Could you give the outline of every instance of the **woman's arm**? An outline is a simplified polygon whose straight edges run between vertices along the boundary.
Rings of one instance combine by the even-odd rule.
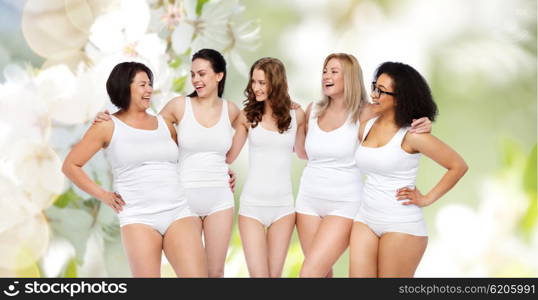
[[[178,140],[176,128],[174,127],[174,123],[172,123],[172,121],[163,117],[164,120],[169,130],[171,137],[178,146]]]
[[[183,116],[185,107],[185,101],[183,96],[179,96],[174,98],[173,98],[166,103],[159,113],[167,123],[174,124],[179,124]]]
[[[120,212],[125,204],[120,195],[116,193],[107,191],[90,179],[82,168],[91,157],[101,149],[107,146],[111,139],[113,131],[114,125],[112,121],[104,121],[91,126],[85,134],[81,141],[74,146],[65,159],[62,168],[62,172],[77,186],[84,191],[112,208],[116,213]]]
[[[308,125],[312,108],[312,107],[314,104],[312,101],[307,107],[307,108],[305,112],[305,127],[304,125],[305,131],[305,137],[308,132]]]
[[[244,111],[242,110],[239,115],[232,124],[235,130],[235,133],[233,137],[232,144],[226,156],[226,163],[230,164],[234,162],[237,157],[240,153],[246,141],[248,134],[248,122]]]
[[[231,125],[232,123],[232,127],[236,119],[240,117],[241,111],[234,102],[230,101],[227,101],[228,105],[228,113]]]
[[[306,120],[305,113],[300,107],[296,109],[295,108],[297,124],[297,129],[294,147],[294,150],[298,158],[307,160],[308,158],[305,150],[306,128],[305,130],[306,124]]]
[[[411,127],[409,131],[411,133],[432,133],[432,122],[427,117],[423,117],[418,119],[413,119],[413,122],[411,123]],[[373,104],[369,103],[364,105],[361,111],[359,119],[361,123],[366,123],[370,119],[378,115],[374,113],[373,109]]]
[[[422,195],[418,189],[402,188],[397,194],[397,200],[411,199],[403,203],[404,205],[414,204],[418,206],[426,206],[435,202],[452,188],[468,170],[468,166],[461,156],[449,146],[430,134],[418,134],[408,133],[405,138],[402,144],[402,148],[408,152],[419,152],[425,155],[447,169],[447,171],[438,183],[426,194]]]

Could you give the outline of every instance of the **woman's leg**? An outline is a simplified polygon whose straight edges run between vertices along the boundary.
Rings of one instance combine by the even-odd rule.
[[[208,272],[209,277],[224,277],[224,267],[233,225],[233,208],[229,208],[212,214],[206,217],[203,222],[203,226],[205,249],[207,258]]]
[[[322,217],[314,216],[298,213],[296,215],[296,221],[299,238],[304,257],[306,258],[308,252],[311,244],[322,220]],[[330,279],[333,275],[332,267],[326,277]]]
[[[354,222],[352,229],[350,240],[349,263],[350,261],[349,270],[349,277],[377,277],[378,251],[379,238],[368,226],[361,222]]]
[[[328,274],[332,267],[348,246],[353,221],[352,219],[336,216],[326,216],[322,221],[311,243],[301,270],[300,277],[324,277]]]
[[[238,218],[238,223],[242,245],[250,277],[269,277],[268,256],[265,226],[257,220],[240,214]]]
[[[168,228],[163,238],[163,249],[166,256],[176,273],[178,277],[207,277],[208,273],[206,257],[202,242],[201,233],[201,223],[199,217],[186,217],[174,221]]]
[[[283,268],[287,254],[289,246],[295,223],[295,212],[279,219],[270,226],[267,231],[268,258],[269,272],[270,277],[281,277]]]
[[[378,267],[379,277],[413,277],[417,267],[426,249],[428,237],[424,236],[416,236],[408,234],[395,232],[389,232],[381,236],[379,243],[379,248]]]
[[[304,214],[296,213],[296,223],[298,234],[299,239],[303,254],[305,258],[307,257],[313,240],[316,233],[321,223],[322,219],[321,217]]]
[[[135,223],[137,224],[129,224],[121,227],[121,237],[124,249],[127,256],[133,277],[160,277],[162,248],[162,237],[160,233],[148,225]]]

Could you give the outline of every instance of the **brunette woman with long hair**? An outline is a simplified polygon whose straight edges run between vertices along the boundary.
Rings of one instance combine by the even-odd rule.
[[[304,129],[305,115],[301,108],[293,109],[289,94],[284,64],[276,58],[262,58],[254,63],[250,71],[250,80],[245,90],[245,106],[234,124],[236,131],[232,146],[227,156],[227,163],[233,162],[238,155],[247,138],[249,142],[249,163],[248,176],[240,200],[240,207],[238,221],[241,238],[249,272],[251,277],[280,277],[281,275],[295,222],[295,213],[291,180],[291,164],[292,152],[295,151],[301,158],[305,158],[304,145]]]

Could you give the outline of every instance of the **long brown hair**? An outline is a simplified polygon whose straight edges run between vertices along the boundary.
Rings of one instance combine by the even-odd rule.
[[[357,59],[353,55],[344,53],[334,53],[327,56],[322,67],[325,68],[329,61],[334,58],[339,60],[339,61],[342,66],[342,71],[344,75],[344,96],[347,109],[350,114],[351,114],[353,123],[358,121],[361,106],[369,102],[368,100],[367,92],[364,83],[363,76],[361,67]],[[322,100],[317,103],[317,116],[320,117],[325,113],[329,105],[331,99],[327,96],[323,96]]]
[[[246,117],[252,128],[255,128],[262,120],[265,108],[264,102],[257,101],[252,87],[252,78],[254,70],[260,70],[264,72],[268,87],[267,100],[272,110],[272,115],[276,120],[279,133],[283,133],[290,128],[291,118],[290,112],[291,106],[291,101],[288,90],[285,68],[282,62],[275,58],[266,57],[258,60],[253,64],[250,70],[250,79],[244,93],[247,98],[244,102],[245,106]]]

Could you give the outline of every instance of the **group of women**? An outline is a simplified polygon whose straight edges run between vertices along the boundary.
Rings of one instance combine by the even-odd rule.
[[[464,160],[451,148],[430,134],[437,110],[427,83],[417,71],[406,64],[390,62],[382,63],[375,73],[369,101],[358,61],[353,55],[341,53],[328,55],[323,65],[322,85],[323,97],[321,101],[309,104],[305,112],[290,99],[284,64],[276,58],[260,58],[251,67],[242,111],[233,102],[222,99],[226,77],[226,63],[220,52],[210,49],[201,49],[192,56],[191,81],[194,91],[187,96],[171,99],[157,116],[147,113],[151,102],[153,74],[145,65],[135,62],[120,63],[112,71],[107,82],[107,92],[118,111],[111,115],[101,114],[64,160],[63,171],[73,183],[117,212],[120,223],[122,241],[134,277],[159,277],[163,251],[178,277],[222,277],[233,224],[234,210],[233,185],[228,166],[236,159],[247,140],[249,144],[249,164],[247,178],[240,197],[238,225],[250,277],[281,277],[293,230],[297,228],[305,259],[300,272],[300,277],[332,277],[332,267],[346,249],[350,248],[349,277],[412,277],[426,248],[427,232],[421,208],[432,204],[454,186],[467,170]],[[99,149],[104,149],[114,174],[114,192],[105,190],[89,178],[82,167]],[[447,169],[446,173],[428,193],[422,194],[415,186],[420,154],[426,155]],[[307,159],[295,204],[292,191],[291,164],[293,152],[301,159]]]

